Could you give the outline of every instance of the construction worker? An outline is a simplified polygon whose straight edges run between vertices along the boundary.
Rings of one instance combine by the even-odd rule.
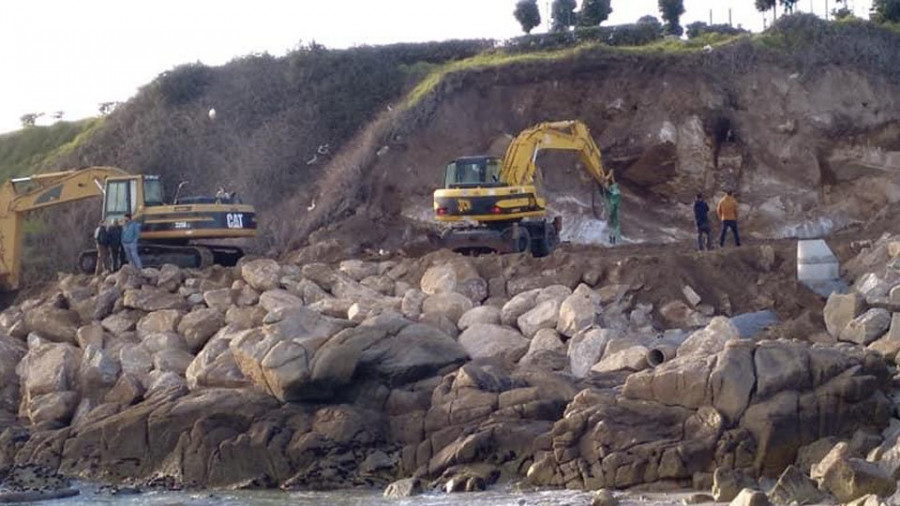
[[[109,246],[110,262],[110,266],[113,271],[118,271],[122,264],[124,253],[122,248],[121,237],[122,229],[119,224],[119,220],[113,219],[107,228],[107,233]]]
[[[721,199],[717,206],[717,215],[722,224],[720,236],[720,247],[724,247],[727,232],[730,228],[733,233],[736,246],[740,246],[740,242],[737,223],[738,217],[738,203],[733,194],[733,190],[727,190],[726,196]]]
[[[609,240],[610,244],[616,244],[620,237],[619,209],[621,201],[620,191],[617,183],[612,183],[609,188],[608,207],[608,215],[607,224],[609,228]]]
[[[702,193],[697,193],[694,205],[694,213],[698,236],[698,250],[704,251],[704,243],[706,250],[711,250],[711,228],[708,215],[709,211],[709,206],[703,199]]]
[[[108,236],[104,221],[101,220],[94,232],[94,237],[97,253],[97,258],[96,262],[95,275],[99,275],[108,270],[109,250],[109,245]]]
[[[125,225],[122,230],[121,241],[128,262],[133,267],[139,270],[143,269],[138,250],[138,243],[140,236],[141,228],[141,224],[133,220],[131,214],[125,214]]]

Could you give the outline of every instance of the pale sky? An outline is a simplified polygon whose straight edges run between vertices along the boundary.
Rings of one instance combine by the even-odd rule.
[[[160,73],[182,63],[199,62],[218,66],[236,57],[259,51],[281,56],[302,42],[314,40],[330,48],[403,42],[479,38],[505,39],[522,33],[512,14],[516,0],[260,0],[250,1],[219,0],[2,0],[0,11],[0,133],[19,128],[19,117],[25,113],[64,111],[66,120],[96,115],[99,102],[124,101]],[[763,28],[762,15],[753,9],[753,0],[684,0],[686,13],[682,18],[682,26],[697,20],[709,22],[711,9],[714,23],[727,23],[731,7],[733,24],[757,31]],[[613,14],[605,24],[630,23],[647,14],[657,15],[657,0],[612,0]],[[799,10],[821,14],[835,6],[835,0],[799,0]],[[856,15],[867,18],[871,0],[848,0]],[[546,31],[550,0],[539,0],[544,24],[532,33]]]

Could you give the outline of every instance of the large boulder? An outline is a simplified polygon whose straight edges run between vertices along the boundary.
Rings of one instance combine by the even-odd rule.
[[[636,345],[618,351],[610,354],[604,354],[603,358],[591,368],[591,371],[601,373],[619,371],[641,371],[649,367],[646,357],[648,350],[646,346]]]
[[[411,288],[404,293],[401,303],[401,312],[403,316],[411,320],[418,319],[422,312],[422,307],[427,295],[422,291]]]
[[[256,328],[235,333],[229,345],[233,358],[244,376],[283,402],[290,402],[316,398],[326,398],[331,394],[313,380],[313,357],[318,349],[328,338],[343,328],[341,324],[304,307],[296,307],[284,312],[270,313],[267,317],[268,324],[261,328]]]
[[[181,284],[183,280],[183,274],[180,268],[173,264],[165,264],[160,268],[157,280],[157,286],[162,289],[172,292],[175,292]]]
[[[111,387],[115,384],[121,369],[121,365],[118,360],[118,357],[113,355],[98,344],[90,344],[83,352],[79,372],[80,382],[84,392],[90,394],[100,389]]]
[[[793,504],[801,505],[818,504],[826,501],[829,497],[818,488],[817,484],[797,468],[792,465],[786,468],[779,478],[776,484],[768,495],[771,502],[780,506],[787,506]]]
[[[710,405],[712,394],[709,387],[709,379],[717,357],[691,354],[664,363],[651,370],[647,370],[630,375],[626,380],[623,395],[628,398],[653,401],[667,405],[681,406],[692,409]]]
[[[132,310],[127,310],[112,314],[101,321],[102,327],[113,335],[118,336],[135,329],[136,324],[143,316],[143,312]]]
[[[475,358],[501,357],[512,362],[518,361],[527,351],[529,346],[529,341],[518,332],[510,328],[492,324],[474,324],[466,329],[459,337],[459,343],[470,357]]]
[[[712,494],[717,502],[729,502],[736,498],[743,489],[757,487],[756,481],[739,470],[734,470],[720,467],[715,469],[713,476],[713,481]]]
[[[577,334],[569,341],[567,354],[569,358],[571,372],[577,378],[583,378],[587,376],[591,369],[602,357],[607,344],[610,340],[618,335],[617,332],[606,329],[590,329]]]
[[[522,332],[527,338],[531,338],[539,330],[556,328],[559,314],[560,302],[555,299],[551,299],[540,302],[532,309],[517,318],[517,325]]]
[[[275,338],[259,329],[251,329],[237,334],[229,345],[232,354],[243,375],[281,401],[286,402],[302,399],[302,396],[295,393],[307,384],[310,374],[309,363],[314,350],[310,344],[304,345],[295,341]]]
[[[451,321],[456,324],[464,313],[473,307],[472,301],[468,298],[458,293],[452,292],[442,292],[429,296],[423,301],[422,310],[424,314],[436,314],[445,316]]]
[[[220,289],[209,290],[203,293],[203,297],[204,301],[208,307],[212,308],[224,313],[235,303],[235,294],[231,288],[218,288]]]
[[[48,305],[44,305],[25,312],[25,324],[29,331],[38,333],[45,338],[57,342],[76,343],[76,333],[80,325],[79,315],[74,311],[58,308]]]
[[[152,355],[162,350],[177,349],[183,351],[188,351],[188,346],[183,336],[175,332],[161,332],[144,336],[141,342],[141,347]]]
[[[122,347],[119,352],[119,361],[123,372],[141,380],[145,379],[153,367],[152,354],[142,345],[130,346]]]
[[[64,424],[68,424],[74,414],[79,403],[80,397],[76,391],[64,391],[60,392],[53,392],[36,396],[29,401],[26,407],[26,415],[32,424],[38,424],[46,422],[54,422]]]
[[[840,502],[848,502],[868,494],[873,494],[883,497],[891,496],[896,490],[897,484],[896,480],[876,464],[858,458],[846,457],[846,450],[842,449],[839,443],[818,465],[814,467],[816,475],[820,481],[820,486],[829,492]]]
[[[710,385],[713,401],[713,405],[730,424],[738,421],[749,404],[756,378],[754,364],[754,343],[750,341],[734,340],[727,343],[725,349],[720,355],[710,376]]]
[[[123,305],[129,308],[138,309],[143,311],[150,312],[168,309],[184,310],[187,306],[185,299],[179,295],[161,289],[148,287],[145,287],[139,290],[132,289],[126,290],[123,299]]]
[[[500,309],[492,306],[477,306],[464,313],[458,322],[458,328],[463,331],[475,324],[489,324],[500,325]]]
[[[599,298],[595,291],[585,284],[580,284],[573,293],[560,304],[557,326],[557,331],[564,336],[571,337],[577,333],[594,325],[601,310]]]
[[[239,307],[233,307],[229,309],[225,316],[226,325],[230,325],[239,330],[244,330],[255,327],[261,326],[267,314],[266,310],[258,306],[243,306]]]
[[[883,335],[887,331],[890,326],[892,318],[891,313],[884,309],[880,308],[872,308],[861,315],[851,320],[843,329],[840,333],[839,338],[842,341],[847,341],[862,345],[866,345],[874,341]]]
[[[298,307],[303,305],[303,301],[298,297],[285,290],[280,289],[264,291],[259,297],[259,305],[269,312],[282,311],[286,309]]]
[[[463,363],[468,357],[463,347],[449,336],[433,326],[405,321],[390,314],[385,314],[369,319],[355,329],[349,329],[330,340],[320,352],[333,345],[351,346],[360,350],[357,374],[361,378],[373,377],[390,385],[400,385],[430,377],[449,366]],[[316,362],[317,367],[319,358],[317,353]]]
[[[201,349],[206,343],[209,338],[225,325],[225,318],[223,314],[216,309],[208,308],[201,308],[193,311],[185,315],[178,324],[178,332],[183,335],[191,352],[195,353]]]
[[[803,344],[780,340],[781,341],[765,341],[758,344],[754,357],[757,384],[756,388],[758,398],[765,399],[777,393],[785,390],[802,391],[809,390],[812,386],[809,355],[807,347]]]
[[[422,486],[420,478],[406,478],[390,483],[385,489],[382,496],[389,498],[398,498],[413,497],[422,493]]]
[[[149,334],[164,332],[175,332],[179,322],[183,315],[183,312],[173,309],[151,312],[138,321],[136,328],[138,336],[142,337]]]
[[[187,369],[195,357],[188,352],[178,349],[165,349],[158,352],[153,355],[153,363],[155,371],[166,372],[174,372],[180,376],[184,376]]]
[[[355,281],[360,281],[367,277],[376,276],[378,273],[378,264],[355,259],[340,261],[338,270],[348,276]]]
[[[516,324],[518,318],[535,307],[537,296],[541,293],[541,289],[535,289],[523,292],[516,295],[502,306],[501,311],[501,324],[508,326],[512,326]]]
[[[75,390],[78,388],[77,375],[81,361],[81,351],[70,344],[46,342],[32,346],[19,364],[17,368],[23,395],[27,400],[43,394]]]
[[[844,294],[834,292],[829,296],[823,312],[826,328],[830,335],[835,338],[839,337],[848,323],[858,316],[863,311],[864,300],[862,296],[855,292]]]
[[[740,492],[729,504],[729,506],[769,506],[769,502],[767,496],[761,491],[749,488],[743,488]]]
[[[264,318],[266,332],[280,339],[289,339],[302,340],[306,339],[317,340],[323,340],[334,335],[348,326],[350,326],[349,322],[325,316],[305,307],[296,307],[270,313]]]
[[[420,281],[420,288],[426,295],[433,295],[441,293],[456,292],[465,296],[475,303],[479,303],[487,298],[487,292],[488,284],[478,273],[470,259],[457,258],[445,263],[434,265],[427,270]]]
[[[202,387],[208,387],[239,388],[248,386],[249,382],[243,374],[235,361],[229,346],[231,338],[217,337],[210,340],[197,355],[186,369],[185,374],[187,385],[192,391]]]
[[[275,260],[269,259],[258,259],[244,263],[241,267],[241,276],[253,289],[261,291],[273,290],[279,288],[279,283],[281,271],[281,267]]]
[[[719,316],[720,317],[714,317],[706,327],[691,334],[677,349],[677,356],[681,356],[695,354],[703,356],[713,355],[724,349],[727,342],[741,338],[739,332],[736,326],[728,318]]]

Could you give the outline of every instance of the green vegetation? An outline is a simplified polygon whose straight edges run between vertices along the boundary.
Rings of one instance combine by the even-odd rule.
[[[680,24],[680,18],[685,12],[683,0],[658,0],[658,7],[662,18],[665,22],[665,30],[667,34],[681,36],[684,31]]]
[[[900,22],[900,0],[873,0],[872,15],[873,21],[880,22]]]
[[[578,26],[587,27],[597,26],[607,20],[612,11],[610,0],[584,0],[581,9],[578,20]]]
[[[575,0],[553,0],[551,9],[552,31],[557,32],[562,32],[575,25],[577,21],[577,17],[575,12],[576,6]]]
[[[517,2],[513,15],[520,24],[523,30],[526,34],[530,34],[531,30],[540,25],[541,19],[539,9],[537,4],[537,0],[520,0]]]
[[[102,120],[94,118],[75,122],[61,121],[49,126],[33,126],[13,132],[0,135],[0,181],[34,173],[47,166],[58,157],[67,153],[83,142],[102,124]]]
[[[727,36],[741,35],[750,33],[749,31],[726,24],[716,24],[710,25],[701,21],[691,23],[686,26],[688,39],[692,39],[707,34],[719,34]]]

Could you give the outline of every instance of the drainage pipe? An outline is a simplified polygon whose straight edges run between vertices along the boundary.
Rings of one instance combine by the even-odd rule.
[[[647,362],[651,368],[655,367],[676,357],[678,347],[686,340],[690,333],[682,330],[668,332],[651,345],[646,355]]]

